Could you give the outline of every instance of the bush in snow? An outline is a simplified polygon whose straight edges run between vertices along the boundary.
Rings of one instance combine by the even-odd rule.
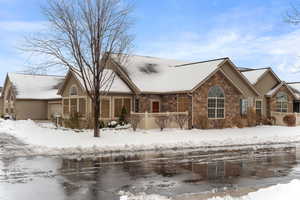
[[[110,121],[107,125],[108,128],[116,128],[118,126],[118,122],[116,121]]]
[[[221,129],[225,128],[226,124],[225,120],[223,119],[216,119],[218,120],[213,120],[213,127],[219,129]]]
[[[138,125],[141,120],[141,117],[139,115],[131,114],[130,118],[130,122],[134,132],[135,131],[136,131]]]
[[[69,119],[65,119],[64,122],[65,126],[68,128],[75,129],[79,129],[81,128],[80,125],[79,119],[80,117],[78,112],[73,113],[71,114]]]
[[[178,114],[174,116],[174,119],[176,123],[180,128],[181,129],[183,129],[184,125],[188,122],[189,118],[189,116],[185,114]]]
[[[249,107],[247,112],[246,117],[248,125],[248,126],[252,127],[257,125],[257,115],[254,107]]]
[[[285,115],[283,118],[283,122],[288,126],[296,126],[296,119],[295,115],[291,114],[287,114],[289,115]]]
[[[121,114],[118,121],[119,121],[119,124],[123,126],[124,125],[128,123],[128,113],[125,107],[123,107],[121,111]]]
[[[208,117],[204,115],[200,115],[198,121],[199,128],[204,129],[208,129],[209,128],[209,124]]]
[[[240,115],[237,115],[232,119],[233,123],[232,124],[236,127],[240,128],[244,128],[245,126],[245,119],[244,121]]]
[[[100,120],[99,123],[99,128],[101,129],[106,127],[106,123],[105,125],[104,121]]]
[[[167,125],[170,120],[169,116],[155,116],[155,123],[159,126],[161,131],[163,131],[164,127],[165,129]]]

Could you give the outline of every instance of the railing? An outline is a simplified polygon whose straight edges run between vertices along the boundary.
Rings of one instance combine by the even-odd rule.
[[[271,112],[271,116],[275,117],[276,119],[276,125],[286,125],[283,121],[284,116],[289,115],[287,114],[291,114],[295,116],[296,118],[296,124],[297,126],[300,125],[300,113],[291,113],[285,112],[287,113],[283,112]]]
[[[139,113],[131,112],[131,115],[136,115],[140,117],[140,121],[138,125],[138,128],[145,129],[156,129],[161,128],[157,125],[156,121],[157,117],[162,116],[167,116],[169,119],[166,128],[180,128],[178,124],[174,118],[177,115],[184,115],[188,116],[188,112],[168,112],[150,113],[147,112],[143,113]],[[183,127],[186,128],[188,128],[188,121],[187,119]]]

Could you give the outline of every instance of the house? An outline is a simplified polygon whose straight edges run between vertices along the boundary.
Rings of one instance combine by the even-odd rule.
[[[239,69],[245,76],[253,85],[260,93],[260,99],[257,100],[256,105],[256,112],[260,113],[264,116],[271,117],[271,116],[275,117],[278,125],[284,125],[282,118],[288,113],[293,113],[296,117],[298,119],[296,123],[300,125],[299,117],[300,109],[300,82],[287,83],[283,81],[275,74],[271,68],[261,68],[257,69]],[[258,105],[262,105],[261,110]]]
[[[2,113],[10,115],[16,119],[23,119],[44,120],[51,119],[52,115],[61,113],[61,96],[57,95],[58,89],[65,77],[61,76],[37,75],[33,75],[17,73],[8,73],[6,77],[3,89],[1,94],[2,102]]]
[[[232,62],[229,58],[223,58],[192,63],[144,56],[129,55],[125,64],[118,64],[112,56],[109,68],[116,73],[117,78],[109,94],[103,97],[101,104],[101,120],[107,121],[118,119],[124,106],[129,111],[136,113],[166,113],[187,112],[190,117],[188,123],[188,127],[200,127],[200,123],[201,117],[208,117],[209,123],[209,127],[215,127],[219,121],[224,121],[226,126],[231,126],[236,116],[240,115],[240,107],[253,106],[260,95],[256,89]],[[91,102],[85,93],[81,81],[74,73],[70,71],[67,76],[58,93],[63,98],[63,117],[68,118],[72,112],[78,112],[84,116],[91,116],[92,110]]]
[[[297,118],[297,124],[300,124],[300,114],[300,86],[300,82],[288,83],[281,80],[270,67],[251,69],[253,68],[237,67],[228,57],[198,62],[187,62],[146,56],[128,55],[125,62],[121,63],[117,62],[113,55],[109,61],[107,72],[116,76],[109,92],[101,97],[101,107],[100,120],[107,122],[119,119],[123,108],[130,114],[141,116],[140,128],[157,128],[155,117],[162,115],[171,116],[181,114],[187,115],[189,119],[185,125],[186,128],[200,128],[202,119],[207,119],[209,129],[221,126],[230,127],[234,125],[236,117],[247,114],[249,107],[253,107],[258,115],[269,117],[275,117],[278,124],[283,124],[282,117],[289,113],[293,113]],[[92,122],[93,110],[92,103],[85,90],[82,80],[74,72],[70,71],[64,76],[32,75],[13,73],[8,73],[1,96],[3,100],[2,112],[13,116],[17,119],[32,119],[36,120],[49,119],[56,114],[61,114],[63,119],[70,119],[73,113],[79,113],[81,126],[85,127]],[[169,127],[176,127],[177,125],[169,124]]]

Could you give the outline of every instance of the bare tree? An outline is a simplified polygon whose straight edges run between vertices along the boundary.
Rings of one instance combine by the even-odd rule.
[[[141,117],[139,115],[135,114],[131,114],[130,118],[130,122],[134,132],[135,131],[136,131],[137,128],[139,123],[140,123],[141,119]]]
[[[291,4],[290,7],[290,9],[286,12],[285,19],[286,22],[289,23],[296,25],[298,25],[300,22],[300,9],[299,5]]]
[[[167,127],[167,123],[168,124],[170,120],[169,116],[158,115],[160,116],[155,116],[155,123],[159,126],[161,131],[163,131],[163,129]]]
[[[181,129],[183,129],[184,125],[188,122],[189,118],[189,115],[187,114],[178,114],[174,116],[174,119],[177,124],[180,128]]]
[[[111,56],[117,62],[122,62],[131,45],[132,38],[129,32],[131,7],[120,0],[49,0],[47,5],[44,9],[44,13],[48,20],[49,29],[46,33],[27,38],[24,50],[48,57],[50,58],[37,67],[47,68],[57,66],[62,66],[71,71],[81,80],[85,88],[87,95],[91,98],[93,105],[94,136],[99,138],[100,134],[99,126],[100,108],[100,96],[108,94],[115,77],[115,73],[109,67]]]

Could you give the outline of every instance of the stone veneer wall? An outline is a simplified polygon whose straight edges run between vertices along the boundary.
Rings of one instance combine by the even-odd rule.
[[[286,86],[281,87],[276,93],[276,94],[273,95],[273,97],[269,98],[269,103],[270,111],[272,112],[276,112],[276,96],[278,92],[285,92],[288,96],[288,112],[293,112],[293,101],[294,99],[292,95],[288,89],[287,90]]]
[[[196,90],[193,94],[193,125],[195,128],[199,128],[199,121],[202,116],[207,118],[208,114],[207,106],[208,102],[208,91],[211,87],[216,85],[221,87],[225,94],[225,127],[232,127],[233,123],[233,118],[238,115],[240,115],[240,99],[243,97],[240,93],[232,84],[221,72],[218,72]],[[214,119],[209,119],[209,128],[215,128],[215,122],[221,119],[212,120]]]
[[[191,95],[185,94],[167,94],[159,95],[147,94],[143,94],[138,97],[139,99],[139,112],[143,113],[144,112],[151,112],[151,102],[156,100],[160,101],[160,111],[163,112],[177,112],[177,98],[183,96],[188,97],[189,101],[189,106],[188,110],[189,114],[189,124],[188,122],[190,129],[192,126],[192,103],[192,99]]]

